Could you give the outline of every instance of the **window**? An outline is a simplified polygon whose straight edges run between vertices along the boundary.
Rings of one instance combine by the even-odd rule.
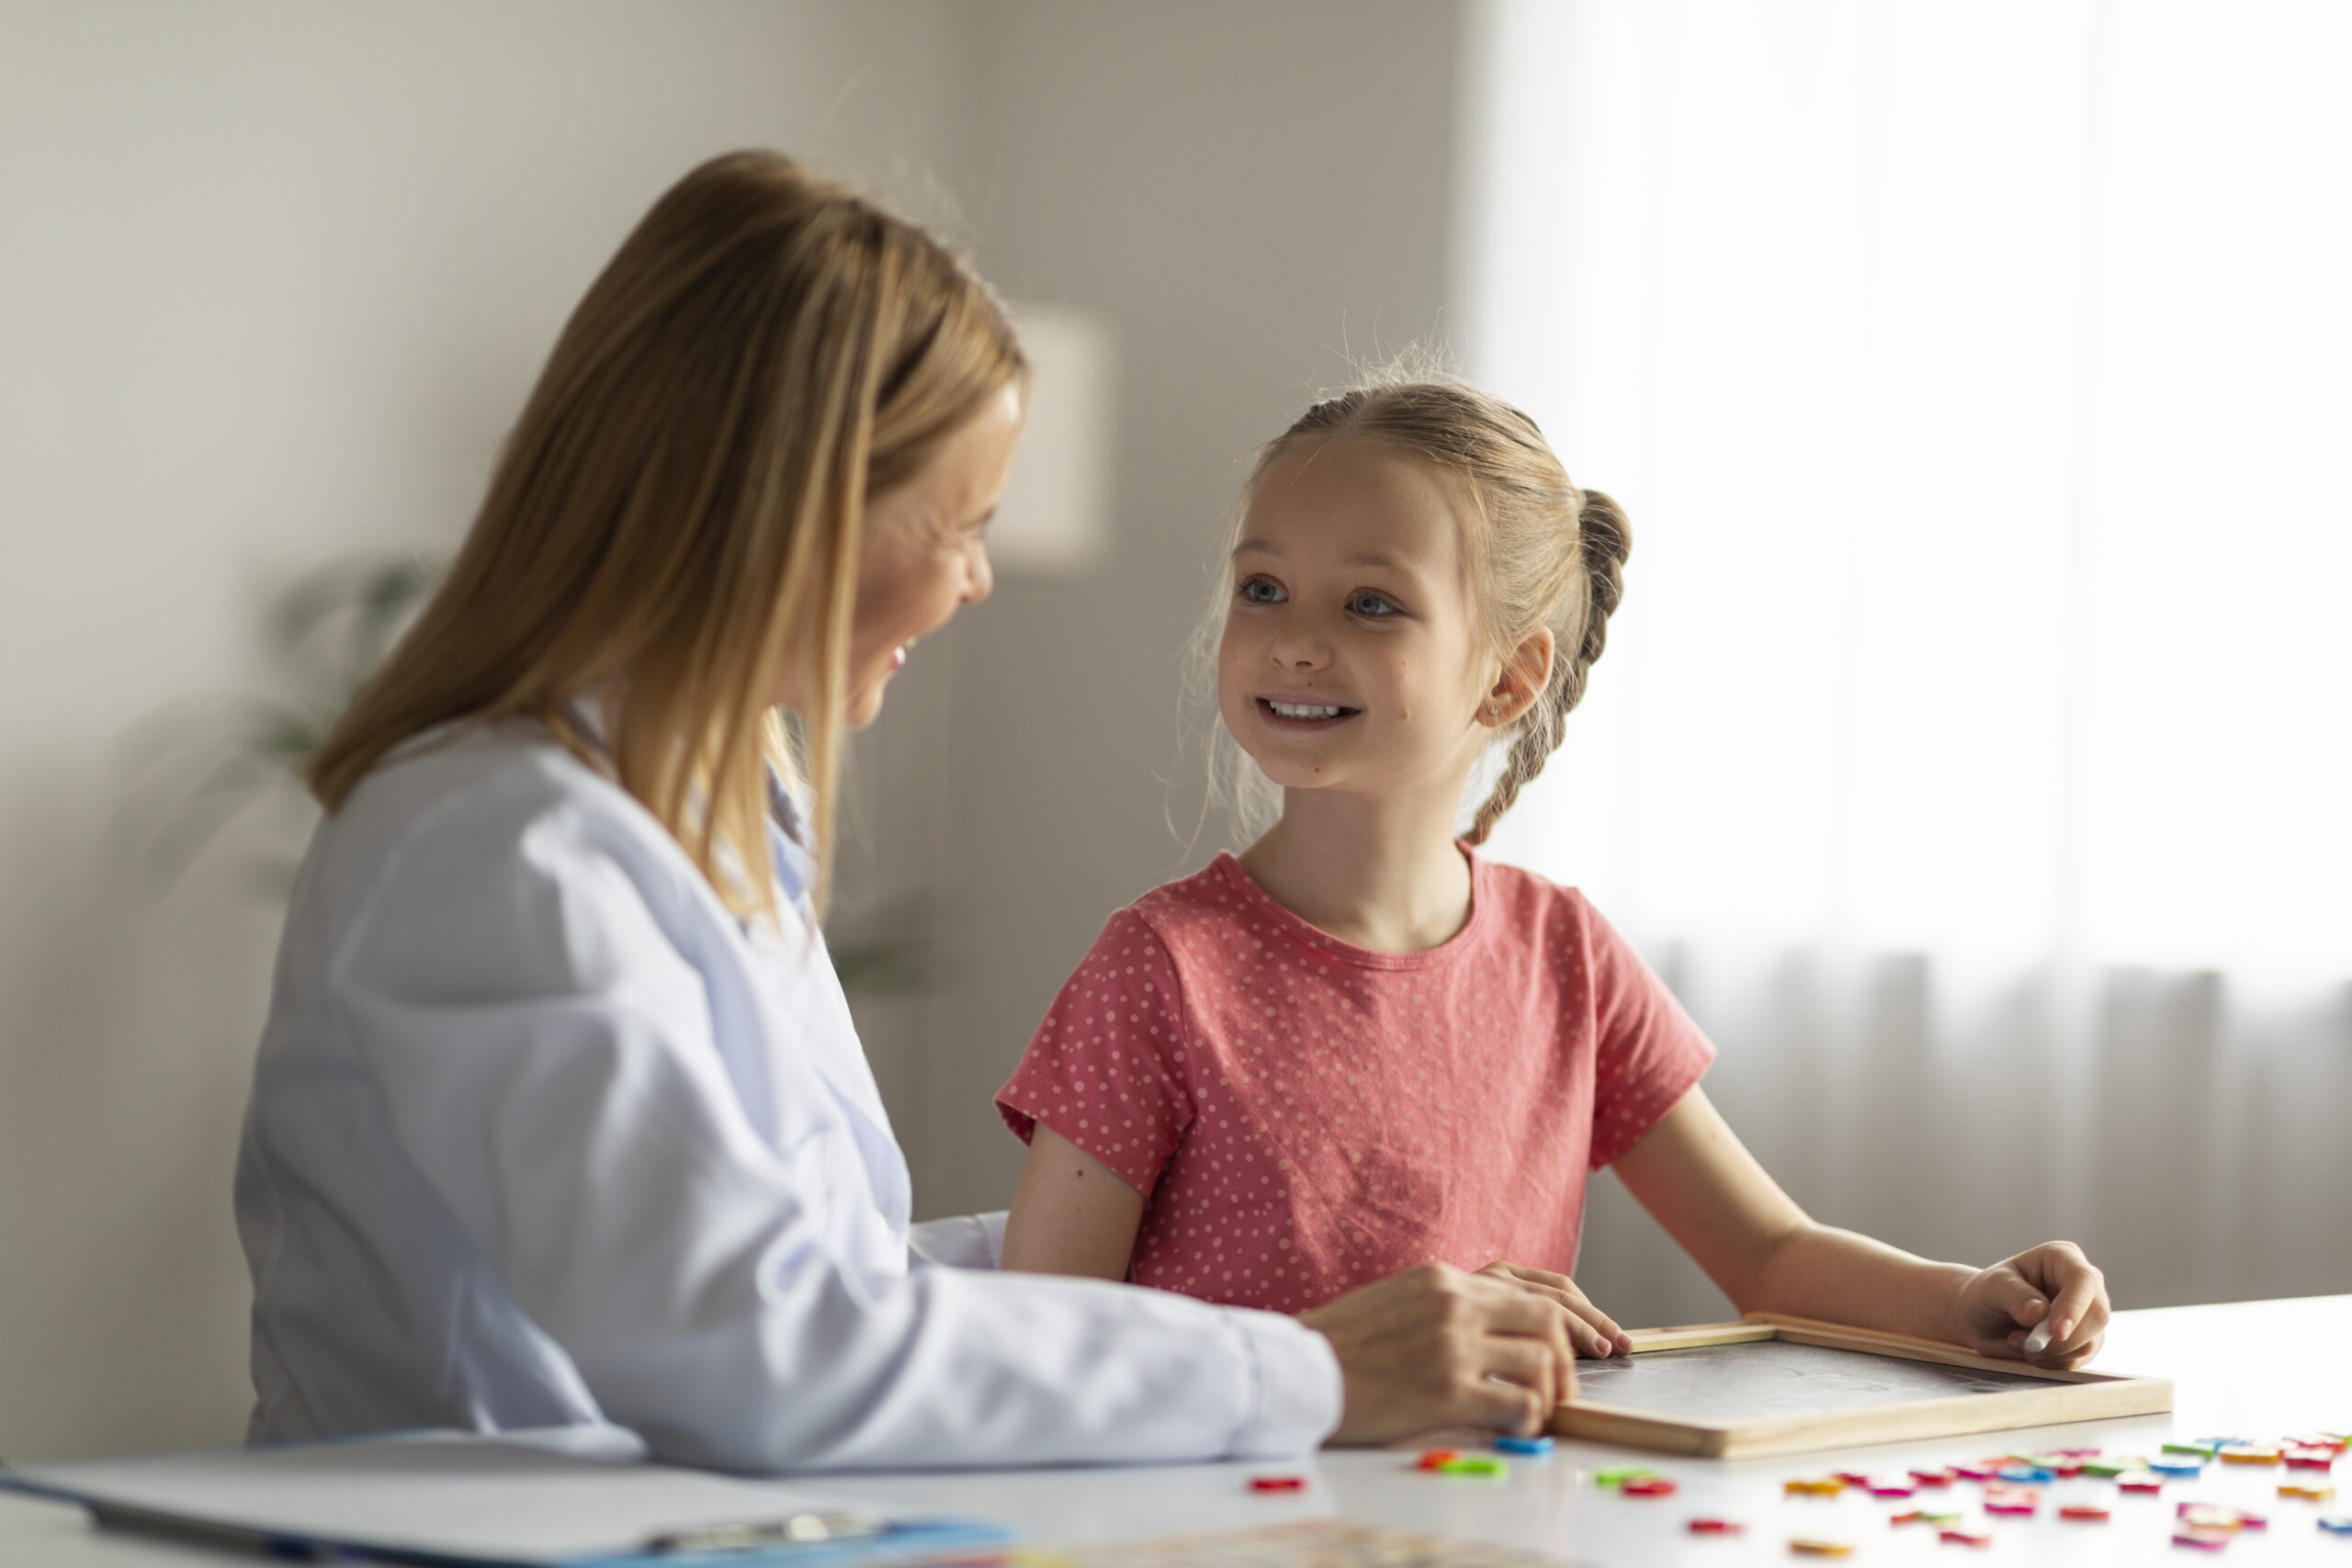
[[[1487,12],[1464,330],[1472,373],[1537,415],[1579,480],[1615,492],[1635,525],[1626,603],[1560,758],[1498,838],[1499,849],[1586,884],[1639,931],[2024,958],[2052,952],[2337,982],[2352,968],[2352,9],[2329,6],[1578,3],[1508,0]]]

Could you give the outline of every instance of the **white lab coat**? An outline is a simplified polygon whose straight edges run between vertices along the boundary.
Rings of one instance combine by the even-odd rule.
[[[655,818],[534,725],[469,728],[409,748],[370,775],[313,840],[288,918],[236,1178],[237,1219],[254,1280],[253,1438],[265,1442],[422,1425],[495,1429],[606,1421],[636,1430],[657,1457],[742,1471],[1203,1459],[1306,1451],[1337,1423],[1340,1384],[1329,1343],[1292,1320],[1110,1283],[997,1274],[983,1224],[948,1222],[910,1264],[909,1179],[821,940],[808,927],[790,801],[776,793],[775,871],[791,904],[786,937],[731,914]],[[980,1270],[929,1262],[951,1251]]]

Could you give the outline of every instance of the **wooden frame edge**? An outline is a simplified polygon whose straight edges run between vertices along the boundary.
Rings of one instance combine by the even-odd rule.
[[[1882,1354],[2070,1384],[2162,1384],[2169,1399],[2170,1382],[2132,1374],[2087,1369],[2071,1370],[2042,1368],[2025,1361],[1986,1357],[1954,1344],[1780,1314],[1754,1313],[1744,1321],[1773,1326],[1777,1337],[1795,1343]]]
[[[1545,1428],[1555,1436],[1702,1458],[1723,1458],[1738,1428],[1721,1423],[1671,1419],[1631,1408],[1597,1403],[1577,1402],[1556,1405]]]
[[[2159,1414],[2171,1408],[2171,1388],[2164,1380],[2121,1380],[2110,1384],[2086,1386],[2061,1383],[1991,1395],[1965,1395],[1889,1407],[1872,1407],[1767,1419],[1736,1425],[1724,1431],[1717,1453],[1724,1459],[1756,1458],[1848,1446],[1872,1446]]]
[[[2049,1369],[1978,1355],[1957,1345],[1781,1314],[1752,1313],[1737,1322],[1628,1331],[1635,1353],[1778,1340],[2030,1377],[2049,1386],[1922,1401],[1906,1405],[1829,1411],[1733,1424],[1665,1417],[1633,1407],[1572,1400],[1555,1408],[1546,1428],[1559,1436],[1702,1458],[1747,1459],[1849,1446],[1867,1446],[2168,1413],[2173,1407],[2173,1385],[2166,1380],[2103,1371]]]
[[[1777,1325],[1742,1321],[1627,1331],[1627,1337],[1634,1344],[1633,1355],[1660,1350],[1704,1347],[1734,1343],[1757,1342],[1776,1338],[1780,1333]]]

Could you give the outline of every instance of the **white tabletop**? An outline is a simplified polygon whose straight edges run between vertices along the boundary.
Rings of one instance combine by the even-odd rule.
[[[2158,1562],[2203,1560],[2169,1546],[2177,1503],[2207,1500],[2263,1513],[2270,1528],[2241,1535],[2222,1555],[2224,1561],[2352,1565],[2352,1539],[2320,1532],[2319,1514],[2352,1512],[2352,1458],[2334,1476],[2256,1466],[2211,1466],[2199,1481],[2168,1483],[2160,1496],[2119,1495],[2112,1483],[2086,1478],[2051,1483],[2036,1517],[1992,1519],[1993,1546],[1981,1553],[1939,1544],[1931,1528],[1889,1526],[1890,1517],[1912,1506],[1960,1509],[1983,1523],[1972,1483],[1893,1504],[1849,1493],[1831,1500],[1785,1495],[1784,1480],[1838,1470],[1893,1472],[2010,1452],[2094,1446],[2117,1453],[2154,1453],[2165,1441],[2219,1435],[2268,1440],[2318,1429],[2352,1430],[2352,1296],[2128,1312],[2119,1316],[2098,1366],[2176,1382],[2174,1415],[1736,1462],[1676,1459],[1593,1444],[1563,1442],[1549,1459],[1515,1461],[1502,1482],[1420,1474],[1406,1452],[1331,1450],[1303,1463],[827,1477],[822,1489],[895,1505],[988,1517],[1012,1525],[1037,1546],[1186,1534],[1325,1517],[1524,1546],[1577,1563],[1788,1563],[1792,1537],[1828,1539],[1857,1547],[1849,1562]],[[78,1509],[0,1496],[0,1563],[158,1565],[226,1558],[90,1529]],[[1596,1470],[1639,1464],[1676,1480],[1679,1495],[1662,1499],[1625,1498],[1593,1483]],[[2346,1490],[2324,1506],[2276,1496],[2281,1479],[2328,1481]],[[1248,1477],[1272,1472],[1307,1476],[1304,1494],[1269,1496],[1249,1492]],[[1746,1521],[1740,1539],[1692,1537],[1686,1524],[1699,1514]],[[2108,1524],[2062,1522],[2056,1507],[2073,1500],[2109,1505]]]

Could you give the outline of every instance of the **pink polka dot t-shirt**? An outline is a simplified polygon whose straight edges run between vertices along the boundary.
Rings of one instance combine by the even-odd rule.
[[[1024,1141],[1040,1121],[1131,1182],[1148,1199],[1129,1273],[1135,1281],[1221,1303],[1295,1314],[1415,1264],[1439,1259],[1472,1269],[1498,1259],[1572,1273],[1589,1173],[1619,1158],[1702,1076],[1713,1050],[1657,977],[1577,892],[1472,854],[1473,915],[1446,944],[1414,954],[1372,952],[1336,940],[1274,903],[1227,854],[1195,875],[1158,888],[1114,916],[1054,1005],[996,1104]]]

